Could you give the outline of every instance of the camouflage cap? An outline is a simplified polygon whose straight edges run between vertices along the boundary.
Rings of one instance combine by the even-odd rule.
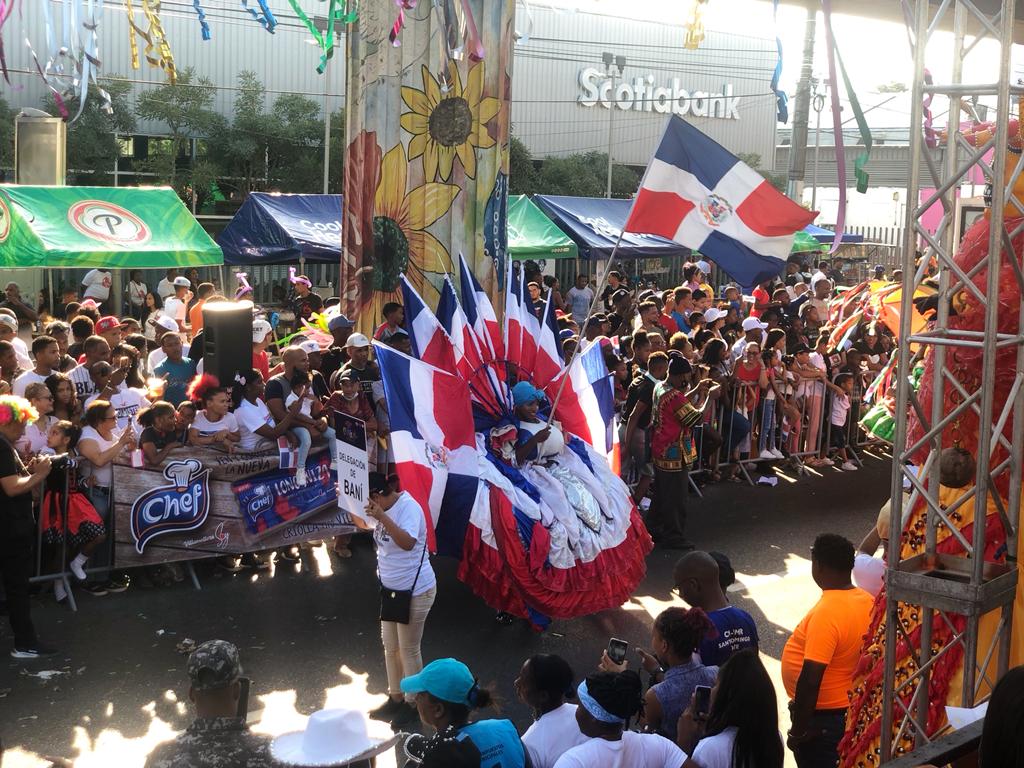
[[[195,691],[209,691],[225,687],[238,679],[241,674],[241,667],[238,649],[233,644],[223,640],[209,640],[198,646],[188,658],[187,671]]]

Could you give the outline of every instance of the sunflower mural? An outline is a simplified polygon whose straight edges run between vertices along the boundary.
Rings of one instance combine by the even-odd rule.
[[[388,43],[386,29],[395,11],[394,0],[362,0],[359,20],[350,26],[347,37],[347,134],[354,138],[346,149],[342,265],[342,309],[357,320],[357,328],[366,332],[380,323],[382,304],[396,299],[397,278],[404,272],[430,306],[436,306],[439,286],[460,252],[464,254],[495,304],[500,304],[494,244],[505,240],[494,224],[504,220],[508,160],[511,35],[504,35],[514,19],[514,0],[468,0],[485,55],[472,57],[443,47],[451,31],[443,14],[424,1],[405,11],[399,46]]]
[[[488,149],[495,146],[495,139],[486,131],[486,126],[499,112],[501,105],[497,98],[483,96],[484,63],[480,62],[470,66],[465,89],[458,68],[453,64],[449,64],[449,77],[452,85],[448,93],[443,93],[439,82],[424,65],[421,69],[423,87],[421,91],[411,87],[401,87],[402,101],[412,110],[401,115],[401,126],[412,135],[409,147],[409,160],[423,156],[424,174],[427,179],[439,177],[446,182],[451,178],[454,162],[457,156],[467,178],[474,179],[477,174],[477,149]]]

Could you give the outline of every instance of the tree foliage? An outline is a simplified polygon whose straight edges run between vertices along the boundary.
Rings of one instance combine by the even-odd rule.
[[[5,169],[13,167],[14,157],[14,122],[17,112],[9,106],[6,100],[0,95],[0,168]]]
[[[607,154],[595,152],[548,158],[535,167],[528,149],[517,139],[513,138],[510,147],[510,191],[514,194],[543,194],[590,197],[602,197],[606,194],[607,176]],[[624,165],[613,165],[612,176],[612,197],[627,198],[636,193],[640,177],[636,171]]]
[[[509,189],[511,195],[532,194],[537,186],[537,171],[530,151],[522,141],[513,135],[509,144],[509,158],[510,162],[509,177]]]

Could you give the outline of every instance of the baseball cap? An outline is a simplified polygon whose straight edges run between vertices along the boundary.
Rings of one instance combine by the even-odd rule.
[[[253,343],[257,343],[262,342],[273,329],[270,323],[266,320],[260,318],[253,321],[252,337]]]
[[[559,333],[559,339],[564,341],[565,340],[571,338],[576,335],[574,331],[570,328],[565,328],[567,329],[562,329]]]
[[[544,394],[538,389],[528,382],[524,381],[520,381],[512,388],[511,392],[514,404],[516,407],[527,404],[534,401],[539,401],[544,399]]]
[[[742,328],[745,332],[759,329],[763,330],[768,327],[766,323],[762,323],[759,319],[752,317],[747,317],[742,324]]]
[[[160,315],[155,320],[155,325],[167,331],[178,331],[179,329],[176,321],[173,319],[164,315]]]
[[[618,302],[629,298],[629,293],[627,290],[620,288],[611,295],[611,299],[612,303],[618,303]]]
[[[711,265],[706,260],[701,260],[695,263],[699,270],[706,275],[711,273]]]
[[[18,331],[18,323],[17,319],[8,315],[4,314],[0,314],[0,324],[4,325],[16,332]]]
[[[183,276],[174,277],[173,284],[176,287],[184,287],[188,288],[191,287],[191,283],[189,279]]]
[[[328,322],[328,327],[329,331],[339,330],[338,329],[354,327],[354,322],[344,315],[339,313],[330,318]]]
[[[706,310],[703,314],[706,322],[711,323],[723,318],[727,316],[727,312],[713,307]]]
[[[357,372],[353,369],[342,369],[338,375],[337,379],[340,383],[340,381],[358,381],[358,376]]]
[[[370,346],[370,340],[364,334],[358,333],[353,333],[348,339],[346,343],[346,347],[357,348],[365,348]]]
[[[311,340],[301,342],[301,343],[297,346],[308,354],[320,353],[322,351],[318,342]]]
[[[226,687],[238,679],[242,671],[237,646],[223,640],[209,640],[198,646],[190,655],[187,664],[187,670],[193,689],[197,691],[210,691]]]
[[[464,663],[452,658],[444,658],[433,661],[422,669],[420,673],[402,679],[400,686],[402,692],[412,694],[423,692],[429,693],[436,698],[449,703],[473,706],[475,698],[475,691],[478,687],[476,681],[468,667]]]
[[[94,332],[98,335],[120,328],[121,322],[117,317],[111,316],[103,316],[95,323]],[[175,330],[177,330],[177,326],[175,324]]]
[[[60,321],[53,321],[45,326],[45,333],[52,336],[53,334],[60,333],[70,333],[70,327],[66,322]]]

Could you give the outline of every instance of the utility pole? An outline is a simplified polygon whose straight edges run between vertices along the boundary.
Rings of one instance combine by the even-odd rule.
[[[616,56],[609,52],[604,52],[602,58],[606,68],[606,72],[611,81],[609,113],[607,160],[607,171],[606,198],[611,199],[613,163],[613,135],[614,115],[616,107],[616,75],[622,75],[626,62],[625,56]]]
[[[324,144],[323,167],[323,194],[329,194],[329,188],[330,136],[331,122],[331,116],[329,100],[329,92],[330,76],[332,59],[328,59],[324,68]]]
[[[806,5],[806,22],[802,68],[795,103],[789,160],[787,196],[801,205],[806,173],[806,158],[812,74],[815,44],[817,9],[817,4],[809,1]]]

